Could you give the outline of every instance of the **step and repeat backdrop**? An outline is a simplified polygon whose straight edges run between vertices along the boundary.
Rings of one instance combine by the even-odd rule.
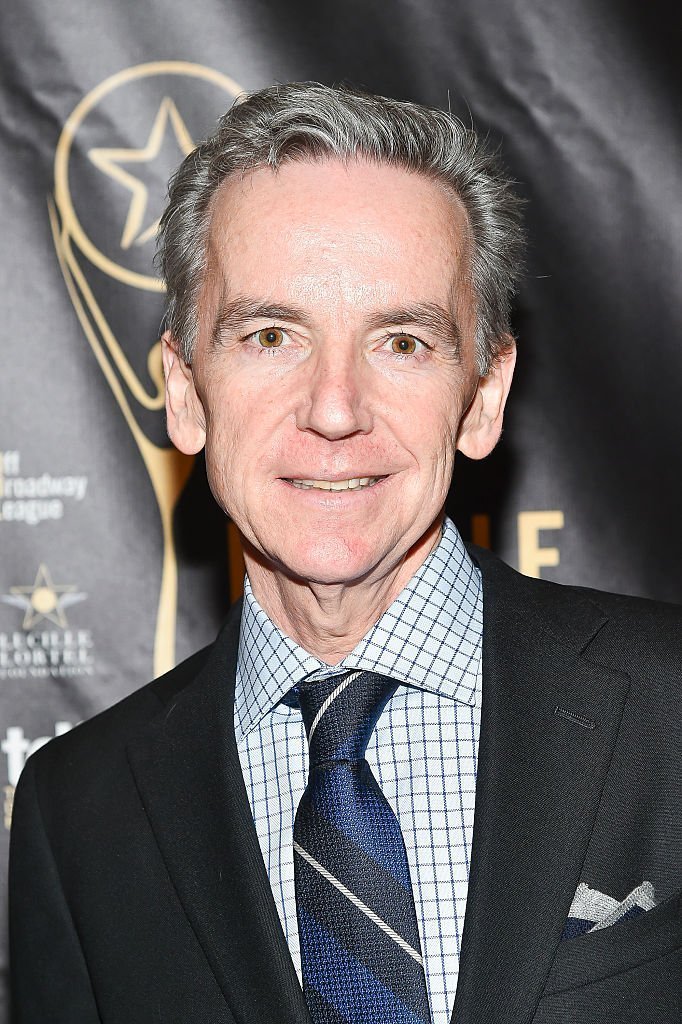
[[[493,548],[523,573],[682,602],[682,344],[678,8],[614,0],[507,0],[320,0],[316,3],[267,0],[156,0],[91,4],[85,0],[9,0],[0,11],[3,86],[0,101],[2,356],[0,367],[0,694],[4,828],[0,837],[0,870],[4,875],[14,787],[31,751],[122,697],[212,639],[242,580],[238,540],[210,499],[201,458],[187,459],[169,447],[165,433],[158,335],[165,297],[153,265],[155,231],[169,173],[241,92],[288,80],[348,81],[381,93],[450,108],[500,146],[526,204],[530,257],[514,320],[521,354],[503,442],[485,464],[458,463],[450,508],[465,536]]]

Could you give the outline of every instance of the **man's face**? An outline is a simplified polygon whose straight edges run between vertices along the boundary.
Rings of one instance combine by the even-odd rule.
[[[363,162],[287,163],[276,172],[266,168],[227,181],[215,196],[208,249],[208,270],[200,301],[200,331],[191,370],[166,345],[170,436],[182,451],[195,452],[205,443],[207,469],[212,492],[266,567],[287,576],[321,584],[350,584],[381,578],[412,559],[418,565],[435,541],[458,447],[477,458],[488,452],[497,439],[510,371],[498,370],[480,383],[474,355],[475,310],[467,276],[467,219],[459,203],[434,181],[400,169]]]

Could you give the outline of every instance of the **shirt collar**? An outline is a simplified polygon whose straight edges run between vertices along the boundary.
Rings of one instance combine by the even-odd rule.
[[[350,654],[338,665],[331,667],[307,652],[277,628],[255,598],[247,578],[245,583],[237,666],[235,701],[235,730],[238,743],[277,704],[292,686],[311,676],[322,678],[355,669],[372,671],[466,704],[475,705],[480,688],[480,673],[483,616],[481,575],[468,554],[456,527],[449,519],[445,519],[440,541],[391,605]]]

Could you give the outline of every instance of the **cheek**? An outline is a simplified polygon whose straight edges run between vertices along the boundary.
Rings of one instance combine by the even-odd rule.
[[[459,395],[449,390],[444,393],[442,389],[434,389],[427,400],[405,408],[400,417],[400,435],[406,447],[410,449],[419,463],[431,466],[436,470],[442,470],[450,466],[454,458],[457,434],[462,412],[462,401]]]
[[[241,464],[243,459],[249,460],[244,448],[245,438],[245,425],[243,419],[224,403],[216,407],[207,418],[205,453],[207,474],[212,491],[221,505],[232,504],[232,497],[239,494],[245,475],[245,467]]]

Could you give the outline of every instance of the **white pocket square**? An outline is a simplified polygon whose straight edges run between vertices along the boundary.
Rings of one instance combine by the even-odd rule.
[[[570,908],[566,924],[562,936],[563,940],[574,938],[584,934],[606,928],[622,920],[638,916],[654,908],[656,904],[653,886],[650,882],[644,881],[638,886],[623,900],[619,901],[595,889],[591,888],[584,883],[580,883]]]

